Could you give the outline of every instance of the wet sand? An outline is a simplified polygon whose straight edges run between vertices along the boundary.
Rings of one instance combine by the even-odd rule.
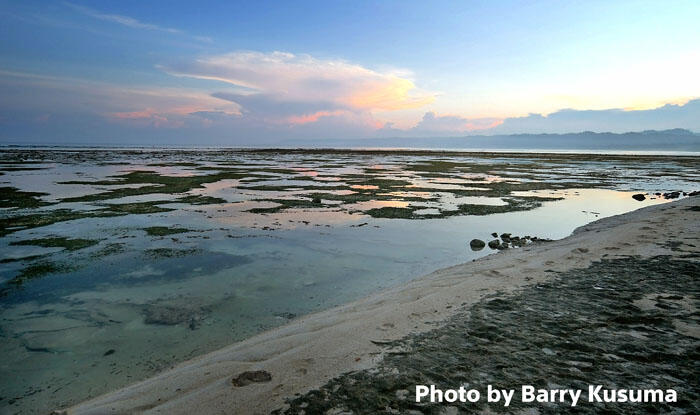
[[[429,337],[453,323],[458,316],[468,315],[484,306],[484,301],[499,295],[507,305],[517,304],[519,295],[542,284],[552,284],[575,270],[597,267],[585,275],[597,275],[629,268],[651,266],[619,262],[633,257],[637,261],[677,261],[654,272],[671,280],[678,260],[696,267],[699,252],[700,198],[690,197],[672,203],[644,208],[626,214],[603,219],[577,229],[574,234],[562,240],[503,251],[469,263],[437,271],[409,283],[343,306],[297,319],[286,325],[181,364],[157,376],[80,404],[66,410],[70,414],[136,413],[268,413],[277,409],[297,412],[305,407],[328,408],[341,411],[348,408],[348,402],[336,401],[330,391],[342,389],[342,374],[352,371],[372,377],[397,355],[420,356],[417,348],[406,350],[400,347],[417,338],[434,346],[441,337]],[[677,340],[680,335],[686,348],[697,351],[699,334],[697,320],[680,319],[671,340]],[[691,272],[687,289],[688,300],[678,306],[694,308],[688,312],[697,314],[697,273]],[[586,302],[562,301],[560,311],[571,311],[570,307],[586,307]],[[650,306],[653,298],[639,294],[637,309]],[[288,408],[288,401],[317,388],[327,392],[301,396]],[[596,287],[583,285],[577,289],[582,296]],[[512,374],[523,368],[523,364],[512,363]],[[691,396],[697,396],[697,387],[685,384],[690,391]],[[636,325],[642,328],[654,322],[638,321]],[[527,371],[523,371],[521,382],[527,383]],[[596,337],[600,334],[592,330],[588,335]],[[683,287],[675,287],[674,291],[683,291]],[[536,324],[531,320],[520,324]]]

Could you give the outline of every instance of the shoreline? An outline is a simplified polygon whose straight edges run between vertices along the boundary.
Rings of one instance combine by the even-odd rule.
[[[335,154],[392,155],[439,156],[459,156],[483,158],[500,157],[518,157],[527,156],[541,158],[577,157],[608,158],[624,160],[649,159],[682,157],[695,158],[700,157],[700,151],[695,150],[625,149],[557,149],[547,148],[530,150],[517,148],[454,148],[430,148],[350,147],[346,148],[340,147],[316,148],[292,147],[288,148],[280,147],[177,147],[106,146],[99,147],[91,146],[33,146],[9,145],[0,147],[0,153],[29,151],[38,152],[45,151],[72,152],[81,152],[85,153],[101,151],[106,152],[113,151],[149,153],[168,152],[190,153],[195,152],[221,152],[251,154],[273,154],[277,153],[294,154]]]
[[[675,202],[643,208],[622,215],[605,218],[576,229],[569,237],[556,241],[493,254],[472,262],[436,271],[405,284],[339,307],[298,318],[288,324],[183,363],[149,379],[81,403],[61,413],[77,414],[163,412],[170,413],[266,413],[284,407],[285,400],[319,387],[342,373],[375,367],[386,353],[386,344],[409,335],[427,332],[443,324],[446,320],[491,294],[512,292],[551,279],[553,274],[587,266],[601,259],[637,255],[643,257],[674,254],[673,249],[658,244],[683,233],[697,239],[699,220],[687,220],[687,215],[697,215],[698,198],[690,197]],[[234,387],[232,380],[247,371],[264,371],[271,374],[271,380]]]

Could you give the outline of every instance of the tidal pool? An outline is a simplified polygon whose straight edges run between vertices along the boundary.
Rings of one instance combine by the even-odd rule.
[[[473,252],[468,245],[471,239],[493,240],[492,232],[556,239],[593,220],[668,201],[662,193],[698,191],[700,158],[691,156],[559,155],[369,151],[323,151],[45,150],[0,150],[0,355],[0,413],[42,413],[80,401],[142,379],[176,363],[226,345],[308,313],[333,307],[447,266],[462,263],[495,252],[488,248]],[[632,199],[634,193],[646,194],[642,202]]]

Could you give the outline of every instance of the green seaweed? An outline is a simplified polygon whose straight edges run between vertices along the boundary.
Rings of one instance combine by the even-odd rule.
[[[5,283],[6,287],[0,288],[0,296],[5,295],[11,290],[11,287],[19,287],[29,280],[43,277],[47,275],[61,273],[67,273],[76,270],[77,266],[47,261],[33,263],[28,265],[21,270],[20,273]]]
[[[278,203],[280,206],[276,206],[267,208],[251,208],[246,212],[255,213],[261,213],[263,214],[276,213],[286,209],[313,208],[323,206],[313,200],[316,198],[312,198],[311,200],[305,199],[271,199],[257,200],[260,201],[264,201]]]
[[[238,179],[252,175],[248,173],[241,173],[237,170],[206,175],[186,176],[166,176],[150,171],[133,171],[123,175],[115,176],[109,180],[89,182],[85,181],[73,181],[61,182],[61,184],[111,185],[115,186],[133,184],[144,184],[145,186],[133,188],[120,188],[98,193],[62,199],[63,202],[88,202],[99,201],[124,197],[159,193],[170,194],[185,193],[195,188],[201,187],[205,184],[212,183],[225,179]]]
[[[10,263],[17,262],[26,262],[35,260],[43,257],[46,255],[33,255],[29,256],[16,258],[4,258],[0,260],[0,264]]]
[[[7,187],[0,187],[0,208],[35,208],[52,204],[41,200],[41,197],[48,195],[47,193],[31,192],[22,191],[14,187],[5,186]]]
[[[100,249],[92,253],[91,258],[100,258],[125,252],[125,244],[121,243],[109,243]]]
[[[50,237],[46,238],[41,238],[10,242],[10,245],[20,246],[18,245],[27,246],[37,246],[49,248],[50,247],[58,247],[63,248],[69,251],[74,251],[86,248],[95,245],[100,242],[97,240],[83,239],[75,238],[77,239],[72,239],[64,237]]]
[[[144,255],[149,258],[153,259],[172,258],[177,258],[192,255],[200,252],[199,250],[194,248],[190,249],[183,249],[161,248],[154,248],[152,249],[148,249],[144,251]]]
[[[418,209],[411,207],[382,207],[380,208],[376,208],[370,209],[364,212],[366,214],[370,216],[375,218],[406,219],[410,219],[414,217],[413,212]]]
[[[115,213],[103,210],[91,211],[75,211],[68,209],[57,209],[49,211],[34,214],[14,216],[0,218],[0,236],[4,236],[17,231],[27,229],[45,226],[60,222],[86,218],[115,216]]]
[[[197,195],[190,195],[181,197],[176,200],[179,202],[194,205],[222,204],[227,203],[227,201],[221,198],[209,196]]]
[[[170,201],[152,201],[150,202],[131,203],[119,204],[114,204],[102,205],[107,207],[105,213],[111,213],[112,215],[127,214],[142,214],[159,213],[172,211],[176,209],[162,207],[157,205],[168,203],[173,203]]]
[[[175,234],[190,232],[190,230],[185,228],[173,228],[161,226],[152,226],[154,227],[143,228],[149,236],[165,236]]]
[[[166,203],[170,201],[157,201],[155,202],[148,202],[124,204],[114,204],[106,205],[100,209],[89,211],[78,211],[67,209],[57,209],[34,214],[13,216],[0,218],[0,237],[5,236],[16,231],[47,226],[56,223],[88,218],[98,218],[118,216],[129,214],[143,214],[167,212],[175,209],[159,207],[155,205]]]

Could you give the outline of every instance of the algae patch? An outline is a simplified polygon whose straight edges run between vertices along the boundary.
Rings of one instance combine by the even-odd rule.
[[[14,187],[0,187],[0,208],[18,208],[22,209],[29,208],[34,208],[49,205],[51,204],[40,199],[48,193],[30,192],[22,191]]]
[[[33,239],[11,242],[10,245],[17,246],[38,246],[47,248],[54,247],[64,248],[69,251],[75,251],[95,245],[100,242],[97,240],[83,239],[77,238],[73,239],[64,237],[50,237],[46,238]]]
[[[161,226],[152,226],[154,227],[143,228],[149,236],[165,236],[175,234],[190,232],[190,230],[185,228],[173,228]]]
[[[145,256],[151,259],[176,258],[183,257],[196,254],[202,251],[194,248],[190,249],[183,249],[161,248],[154,248],[152,249],[148,249],[143,252]]]

